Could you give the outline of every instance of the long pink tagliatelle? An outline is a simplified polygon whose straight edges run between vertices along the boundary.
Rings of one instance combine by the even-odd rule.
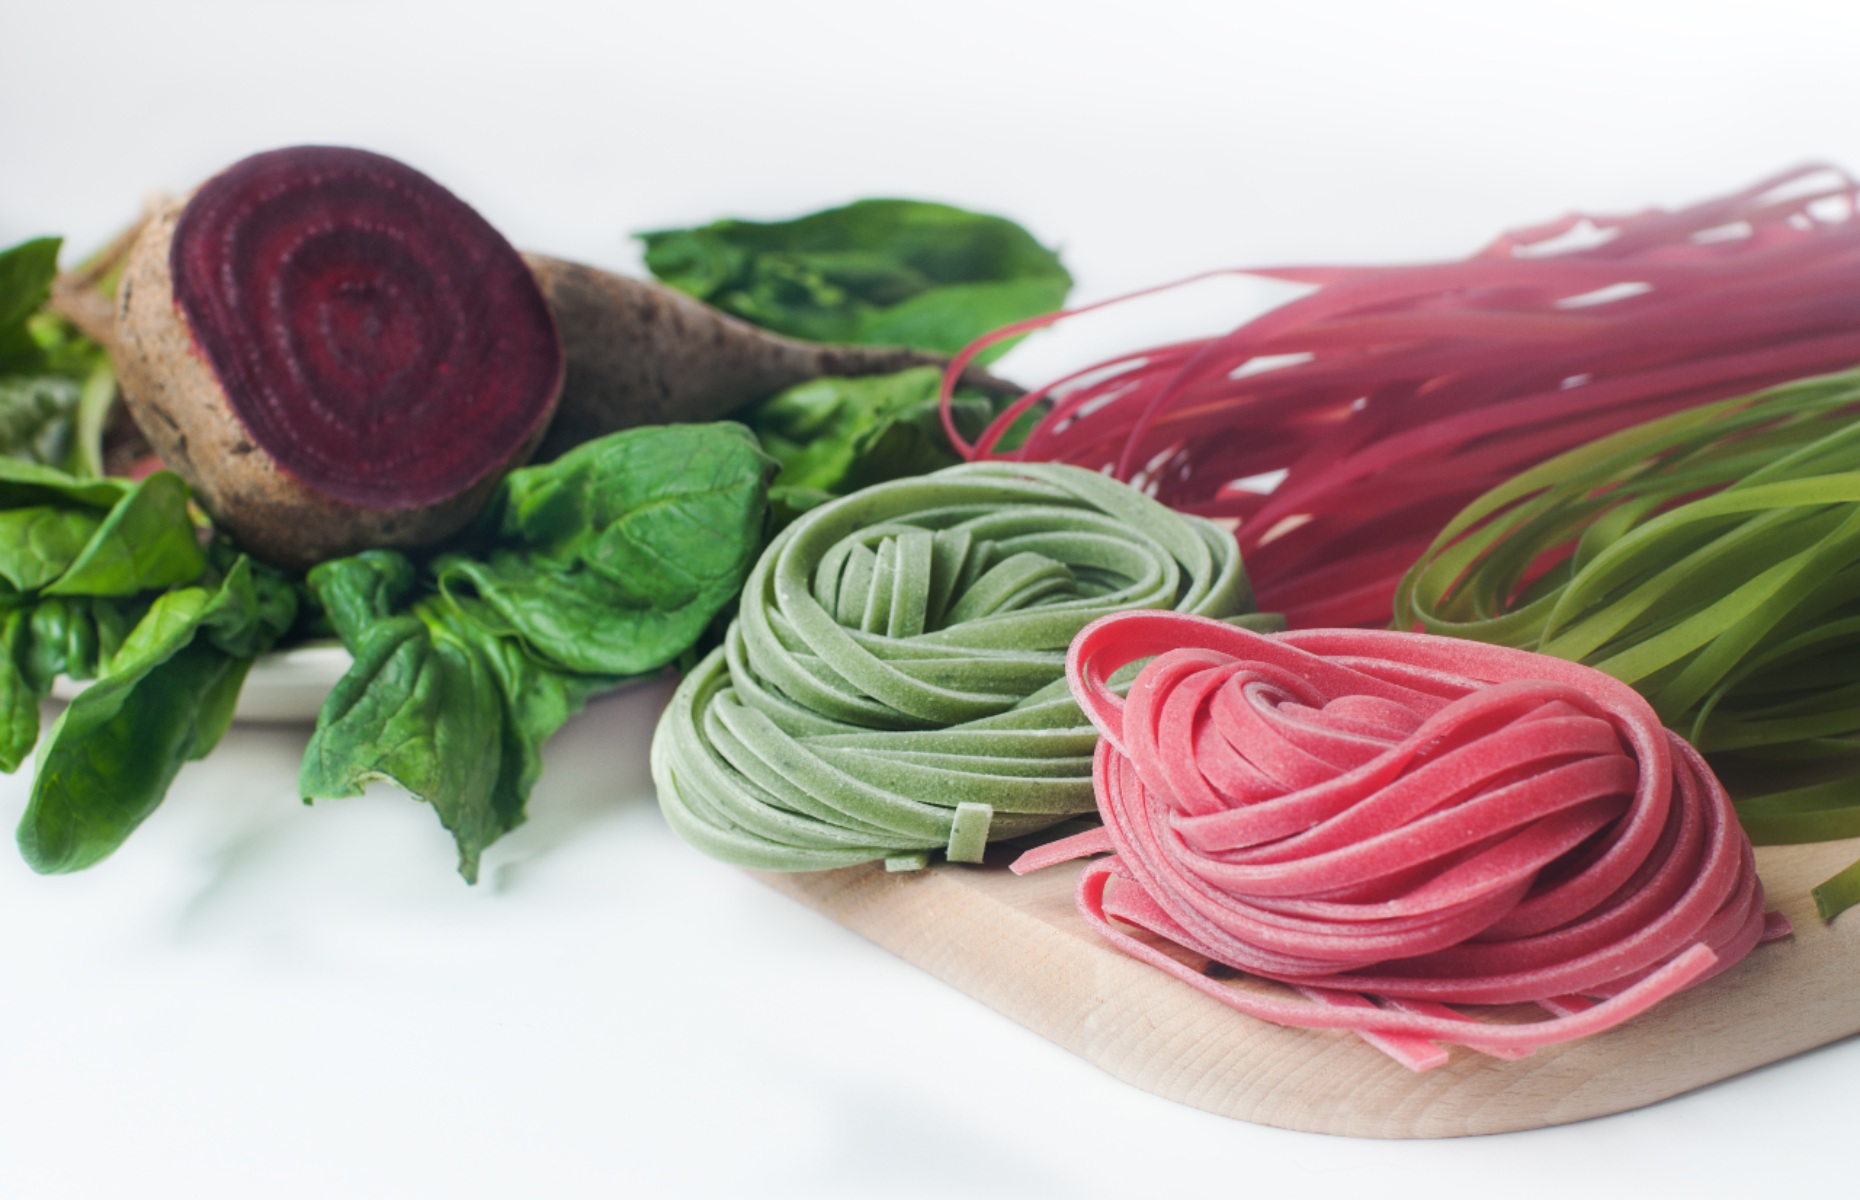
[[[972,444],[961,437],[950,402],[963,370],[986,347],[1161,288],[1013,323],[979,340],[953,359],[943,385],[946,433],[965,458],[1063,462],[1112,473],[1172,508],[1233,523],[1261,611],[1283,613],[1290,628],[1388,625],[1398,581],[1455,514],[1483,494],[1537,463],[1646,420],[1860,362],[1860,182],[1832,168],[1804,165],[1731,194],[1670,211],[1566,218],[1502,235],[1467,260],[1407,265],[1269,267],[1232,272],[1315,288],[1219,336],[1124,353],[1037,388],[1004,410]]]
[[[1077,900],[1084,917],[1117,946],[1247,1014],[1288,1025],[1353,1030],[1416,1070],[1446,1061],[1445,1042],[1508,1058],[1611,1027],[1740,960],[1760,941],[1789,931],[1779,914],[1766,919],[1751,847],[1710,767],[1632,689],[1589,667],[1517,650],[1411,633],[1319,629],[1265,637],[1206,619],[1165,612],[1126,612],[1095,621],[1072,642],[1067,668],[1073,693],[1102,734],[1093,771],[1104,828],[1030,852],[1013,866],[1018,873],[1108,849],[1082,873]],[[1123,927],[1132,925],[1242,974],[1289,985],[1291,990],[1229,986]],[[1447,1006],[1537,1004],[1544,1019],[1499,1023]],[[1122,699],[1107,684],[1119,667],[1153,656]]]

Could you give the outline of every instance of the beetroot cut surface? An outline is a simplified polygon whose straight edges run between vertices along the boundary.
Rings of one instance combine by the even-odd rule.
[[[1129,612],[1102,618],[1077,635],[1067,661],[1072,692],[1101,733],[1093,777],[1103,829],[1029,852],[1015,871],[1109,850],[1082,874],[1078,902],[1085,919],[1116,946],[1249,1015],[1287,1025],[1353,1030],[1415,1070],[1445,1062],[1444,1042],[1507,1058],[1611,1027],[1736,962],[1760,941],[1788,931],[1781,917],[1766,918],[1752,850],[1709,766],[1630,688],[1592,669],[1528,652],[1419,634],[1320,629],[1269,637],[1181,613]],[[1132,926],[1282,991],[1232,988],[1128,931]],[[1494,1023],[1448,1006],[1534,1005],[1541,1019]],[[1107,683],[1123,665],[1150,659],[1122,698]]]
[[[423,508],[452,498],[503,465],[547,420],[564,369],[553,318],[527,268],[511,245],[476,212],[434,181],[387,157],[349,148],[296,146],[243,159],[199,188],[178,222],[169,258],[175,298],[233,410],[254,441],[283,471],[314,490],[354,506],[383,509]]]

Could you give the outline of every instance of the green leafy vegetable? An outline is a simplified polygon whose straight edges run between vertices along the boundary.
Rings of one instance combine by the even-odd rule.
[[[72,454],[76,429],[76,417],[82,396],[82,386],[77,381],[52,375],[0,376],[0,450],[9,456],[39,463],[54,464],[67,461]]]
[[[187,512],[188,489],[179,477],[163,470],[131,485],[121,501],[114,506],[64,572],[44,590],[51,595],[123,596],[185,582],[197,576],[204,565],[196,531]]]
[[[461,875],[475,881],[482,850],[524,819],[526,800],[541,771],[541,745],[590,698],[628,676],[657,670],[687,651],[738,593],[760,545],[766,510],[765,489],[773,467],[741,425],[637,428],[588,443],[552,463],[512,473],[475,531],[480,554],[446,554],[422,568],[397,552],[372,551],[313,567],[308,582],[356,662],[323,707],[299,778],[306,799],[353,796],[373,780],[390,780],[430,803],[458,845]]]
[[[103,424],[115,394],[114,377],[105,351],[62,319],[42,309],[55,275],[60,239],[43,237],[0,252],[0,458],[22,459],[92,477],[100,476]]]
[[[398,552],[371,551],[314,567],[309,580],[356,660],[324,705],[300,772],[300,790],[309,799],[357,795],[371,780],[388,779],[430,803],[459,846],[461,874],[474,881],[483,849],[522,820],[528,791],[540,773],[540,744],[610,680],[563,673],[538,665],[524,650],[477,625],[442,594],[428,594],[408,604],[419,584],[413,563]]]
[[[941,372],[924,366],[892,375],[849,379],[825,378],[795,386],[745,410],[740,416],[757,433],[765,450],[781,464],[775,487],[841,495],[878,482],[931,472],[962,461],[947,442],[937,402]],[[975,436],[995,414],[991,401],[965,389],[953,404],[958,425],[965,436]]]
[[[1061,307],[1073,281],[1057,256],[1013,222],[940,204],[900,200],[867,200],[785,222],[765,223],[724,220],[700,228],[643,233],[648,268],[663,281],[740,318],[784,334],[815,341],[909,346],[952,354],[978,336],[1003,325]]]
[[[104,679],[67,708],[47,742],[20,835],[21,850],[35,870],[60,871],[86,866],[109,853],[154,808],[181,762],[212,745],[229,716],[244,665],[232,666],[228,657],[241,648],[235,613],[276,615],[277,600],[259,603],[249,567],[233,569],[212,593],[195,586],[151,599],[153,592],[196,582],[208,566],[187,511],[187,490],[178,477],[161,471],[139,482],[76,478],[35,463],[0,456],[0,770],[16,771],[39,739],[39,705],[57,676]],[[214,639],[201,649],[193,647],[188,621],[210,625]]]
[[[34,870],[47,873],[76,871],[107,857],[156,808],[182,764],[208,754],[230,723],[238,691],[251,661],[293,625],[297,593],[282,576],[240,555],[215,581],[165,592],[155,600],[108,662],[97,682],[77,696],[55,723],[42,752],[29,802],[17,835],[22,855]]]
[[[516,637],[542,661],[565,670],[597,675],[632,675],[658,669],[695,642],[718,612],[735,598],[759,548],[770,465],[747,430],[735,423],[695,426],[670,426],[588,442],[546,466],[514,471],[504,486],[490,543],[478,556],[446,555],[433,567],[443,589],[471,609],[487,628]]]
[[[0,605],[35,591],[53,595],[124,596],[192,581],[206,566],[188,510],[186,485],[173,473],[157,472],[138,482],[113,479],[79,480],[52,469],[0,457]]]
[[[48,365],[46,353],[29,329],[29,323],[48,297],[61,242],[60,238],[39,238],[0,251],[0,374],[17,374],[45,370]]]
[[[151,592],[196,581],[207,565],[186,508],[186,486],[175,476],[161,471],[136,484],[120,480],[80,480],[44,466],[0,456],[0,770],[15,771],[39,739],[38,706],[59,674],[87,680],[101,673],[149,607]]]
[[[40,735],[39,706],[58,675],[80,680],[95,678],[115,653],[148,605],[145,600],[52,597],[12,607],[0,606],[0,772],[10,773],[20,766],[36,744]]]

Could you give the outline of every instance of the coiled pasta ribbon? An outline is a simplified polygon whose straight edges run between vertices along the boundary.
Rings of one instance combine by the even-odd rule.
[[[812,870],[885,859],[895,870],[923,866],[934,849],[957,861],[980,861],[986,842],[1038,830],[1093,808],[1090,762],[1096,738],[1063,683],[1066,648],[1079,630],[1109,611],[1157,607],[1221,618],[1251,613],[1251,596],[1233,537],[1216,524],[1174,513],[1123,484],[1079,467],[974,463],[870,488],[806,513],[777,537],[753,569],[724,643],[684,679],[655,733],[651,763],[662,807],[675,831],[716,858],[760,869]]]
[[[1104,848],[1115,853],[1086,867],[1078,893],[1082,913],[1111,942],[1242,1011],[1287,1025],[1354,1029],[1416,1069],[1444,1062],[1443,1041],[1509,1057],[1610,1027],[1741,959],[1766,933],[1762,886],[1725,792],[1697,752],[1664,728],[1638,693],[1593,669],[1520,651],[1422,635],[1374,631],[1302,631],[1270,637],[1175,613],[1127,613],[1087,627],[1073,645],[1068,671],[1075,696],[1103,734],[1094,773],[1104,829],[1029,853],[1017,871]],[[1112,921],[1138,926],[1229,969],[1292,985],[1306,997],[1226,986]],[[1535,1003],[1554,1015],[1526,1024],[1490,1024],[1446,1006]],[[1149,658],[1123,700],[1107,684],[1113,671]]]

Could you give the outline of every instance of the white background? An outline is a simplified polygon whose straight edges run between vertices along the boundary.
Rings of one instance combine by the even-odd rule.
[[[391,792],[304,809],[293,791],[302,731],[244,729],[180,780],[163,809],[108,863],[75,878],[39,879],[0,853],[0,1196],[23,1197],[1126,1195],[1198,1190],[1313,1196],[1853,1195],[1852,1097],[1860,1046],[1852,1041],[1652,1109],[1557,1130],[1444,1143],[1371,1143],[1293,1134],[1218,1119],[1141,1094],[674,840],[653,807],[642,757],[662,687],[601,702],[557,738],[527,826],[494,850],[476,890],[452,876],[450,844],[428,811]],[[1014,216],[1065,251],[1083,301],[1212,267],[1295,261],[1389,261],[1466,254],[1500,230],[1578,209],[1612,211],[1698,199],[1809,158],[1860,166],[1855,74],[1860,6],[1847,3],[1161,3],[1062,2],[468,3],[0,0],[0,244],[55,231],[81,250],[104,241],[149,189],[181,190],[250,151],[303,141],[354,143],[403,157],[467,198],[523,247],[636,270],[631,231],[730,216],[781,217],[870,194],[938,198]],[[1003,364],[1026,382],[1143,341],[1221,327],[1272,293],[1225,283],[1034,341]],[[0,780],[0,823],[16,820],[27,788]]]

